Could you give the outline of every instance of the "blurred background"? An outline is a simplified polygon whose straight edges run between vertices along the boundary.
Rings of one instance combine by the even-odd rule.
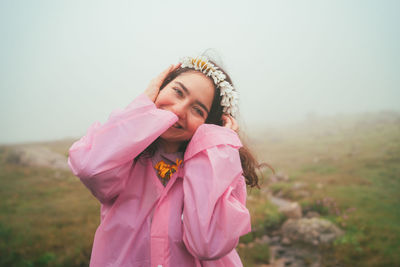
[[[260,161],[269,163],[277,171],[264,170],[261,189],[249,189],[248,206],[252,213],[253,232],[242,238],[237,248],[245,266],[375,266],[393,266],[400,265],[400,122],[400,54],[399,1],[227,1],[18,1],[0,1],[0,4],[0,140],[0,266],[87,266],[95,230],[99,222],[98,203],[70,172],[66,164],[68,149],[96,121],[105,122],[112,110],[123,108],[144,90],[151,79],[164,69],[186,55],[198,55],[206,51],[230,74],[240,95],[240,122],[244,140],[254,149]]]

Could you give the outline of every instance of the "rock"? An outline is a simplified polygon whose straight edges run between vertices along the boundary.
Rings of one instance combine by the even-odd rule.
[[[281,190],[276,193],[276,197],[281,198],[285,195],[284,194],[283,190]]]
[[[261,191],[261,195],[268,195],[270,192],[269,188],[267,187],[269,186],[261,186],[261,190],[259,191]]]
[[[301,190],[297,190],[294,192],[294,196],[297,198],[305,198],[310,196],[311,195],[309,191],[303,189]]]
[[[275,205],[279,208],[286,206],[289,206],[292,202],[285,199],[281,198],[271,195],[268,196],[268,197],[271,203]]]
[[[286,200],[282,198],[276,197],[270,194],[269,199],[272,204],[276,205],[279,209],[279,211],[283,213],[287,218],[290,218],[297,219],[302,217],[302,211],[301,207],[297,202],[293,202]]]
[[[269,183],[284,182],[285,182],[289,181],[289,177],[285,174],[281,173],[277,173],[269,177]]]
[[[280,236],[274,236],[273,238],[272,236],[271,243],[276,243],[280,242],[280,238],[281,240]]]
[[[311,246],[296,246],[299,244],[294,244],[290,246],[279,246],[281,245],[274,246],[270,246],[270,266],[281,266],[302,267],[307,267],[311,266],[320,267],[321,257],[318,250]],[[284,265],[275,265],[279,263]]]
[[[305,187],[305,184],[302,182],[296,182],[292,185],[292,189],[297,190]]]
[[[300,242],[316,246],[320,244],[326,243],[330,243],[343,234],[343,231],[339,229],[336,225],[329,221],[321,218],[304,218],[296,220],[290,219],[283,224],[282,229],[283,238],[289,238],[293,242]]]
[[[319,261],[313,263],[309,266],[312,267],[320,267],[321,265]]]
[[[276,231],[272,231],[271,234],[273,236],[280,236],[281,235],[281,231],[279,230],[274,230]]]
[[[265,235],[261,238],[261,242],[264,243],[269,243],[271,239],[270,238],[268,235]]]
[[[287,253],[288,252],[284,249],[286,248],[281,247],[278,247],[276,251],[276,254],[280,256],[281,256]]]
[[[284,245],[286,246],[291,245],[291,241],[288,237],[284,237],[281,242],[283,246]]]
[[[302,217],[302,211],[301,207],[297,202],[293,202],[288,205],[283,206],[279,208],[279,211],[283,213],[287,218],[292,219],[298,219]]]
[[[321,238],[319,238],[321,243],[328,243],[334,240],[335,238],[336,240],[336,237],[334,233],[330,233],[332,234],[324,234],[319,237]]]
[[[25,166],[34,166],[47,167],[55,169],[69,170],[66,156],[52,151],[44,146],[17,146],[10,151],[7,156],[7,163],[17,164]]]
[[[267,235],[265,235],[260,238],[256,238],[255,241],[256,243],[261,244],[269,244],[271,240],[269,236]]]
[[[305,216],[307,218],[319,218],[320,216],[321,215],[317,212],[313,211],[308,211]]]
[[[248,202],[249,201],[253,201],[255,199],[253,195],[248,194],[247,197]]]
[[[272,266],[275,267],[284,267],[286,266],[285,261],[286,263],[286,259],[282,259],[284,258],[280,259],[277,259],[277,260],[273,262]]]

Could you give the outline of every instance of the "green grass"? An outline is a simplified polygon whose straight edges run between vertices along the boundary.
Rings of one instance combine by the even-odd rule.
[[[304,210],[315,210],[344,229],[347,232],[323,253],[322,266],[400,266],[400,120],[398,114],[394,119],[388,115],[370,114],[366,117],[342,118],[332,118],[260,134],[262,142],[255,144],[259,156],[273,166],[276,170],[289,175],[289,183],[280,183],[273,185],[270,189],[275,192],[281,191],[285,197],[299,200]],[[93,238],[99,219],[99,205],[78,179],[68,172],[50,170],[45,168],[23,167],[5,163],[4,158],[9,148],[0,146],[0,266],[88,266]],[[268,245],[255,243],[255,239],[278,228],[285,219],[274,206],[268,202],[263,191],[253,189],[248,191],[248,207],[252,215],[252,232],[240,239],[242,245],[237,248],[245,266],[256,266],[269,261]],[[45,144],[53,150],[65,155],[70,142]],[[301,189],[309,192],[308,196],[300,197],[292,187],[297,181],[305,184]]]
[[[315,210],[339,225],[347,232],[342,238],[336,241],[333,247],[327,248],[323,261],[323,266],[330,266],[333,261],[345,266],[400,266],[400,132],[400,121],[398,113],[396,119],[387,119],[385,115],[369,118],[361,117],[350,119],[345,122],[339,121],[329,130],[323,121],[320,125],[303,125],[303,128],[279,133],[279,140],[270,135],[270,139],[276,142],[265,142],[258,152],[271,164],[277,169],[286,173],[291,177],[289,184],[278,183],[270,187],[273,192],[281,191],[285,197],[296,199],[296,195],[291,186],[295,181],[300,181],[306,184],[305,188],[310,192],[310,196],[299,199],[304,210]],[[325,200],[325,204],[316,204]],[[345,212],[350,209],[355,211]]]
[[[56,171],[43,168],[23,167],[5,164],[0,164],[0,193],[2,201],[0,203],[0,256],[0,266],[87,266],[89,261],[91,246],[95,230],[99,221],[98,204],[83,186],[78,179],[68,172]]]
[[[239,247],[237,250],[240,256],[244,266],[249,267],[258,266],[256,265],[269,263],[270,253],[268,244],[260,244],[254,243],[254,245],[249,247],[242,247],[244,248]]]

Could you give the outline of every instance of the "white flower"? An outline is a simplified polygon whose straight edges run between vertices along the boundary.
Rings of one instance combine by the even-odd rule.
[[[212,77],[215,84],[218,85],[218,79],[216,75],[215,76],[213,71]]]
[[[230,102],[229,104],[229,99],[225,97],[223,97],[221,101],[221,106],[225,106],[225,107],[229,106]]]
[[[220,71],[218,71],[218,74],[217,72],[216,76],[218,80],[218,82],[221,82],[225,80],[226,76]]]
[[[207,76],[212,78],[215,84],[220,90],[220,95],[222,96],[221,103],[220,103],[223,108],[223,112],[230,115],[235,116],[236,112],[238,108],[238,94],[234,88],[226,79],[226,75],[213,64],[204,56],[203,56],[193,58],[191,57],[186,57],[180,60],[182,64],[181,67],[184,68],[192,68],[201,72]]]

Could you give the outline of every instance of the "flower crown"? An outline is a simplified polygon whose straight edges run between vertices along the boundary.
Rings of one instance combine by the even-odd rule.
[[[210,62],[205,56],[194,57],[184,57],[181,61],[181,68],[191,68],[201,72],[207,76],[212,77],[215,84],[220,90],[220,95],[222,96],[221,105],[223,108],[223,113],[235,116],[238,109],[238,93],[234,88],[229,82],[225,80],[226,76],[219,68]]]

